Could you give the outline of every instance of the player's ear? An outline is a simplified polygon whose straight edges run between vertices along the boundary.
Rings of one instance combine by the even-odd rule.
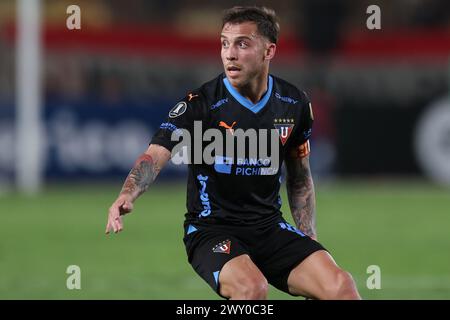
[[[276,50],[276,45],[275,43],[267,42],[266,45],[265,56],[265,60],[270,60],[274,57]]]

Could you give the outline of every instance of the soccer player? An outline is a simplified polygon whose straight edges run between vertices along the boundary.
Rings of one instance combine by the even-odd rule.
[[[311,104],[306,94],[286,81],[269,74],[269,63],[275,54],[279,28],[274,11],[263,7],[235,7],[224,12],[220,40],[224,73],[191,92],[172,108],[167,119],[155,134],[146,152],[139,157],[128,176],[118,197],[109,210],[106,233],[123,231],[122,216],[132,211],[134,201],[147,190],[172,155],[172,150],[178,142],[171,135],[183,129],[192,134],[197,121],[201,122],[203,132],[208,129],[218,129],[224,137],[237,135],[238,130],[279,130],[279,150],[271,150],[281,158],[276,168],[270,168],[271,159],[215,153],[215,163],[190,163],[187,190],[187,208],[184,239],[188,259],[195,271],[222,297],[233,299],[267,299],[268,283],[292,295],[320,299],[360,299],[351,275],[339,267],[328,252],[317,240],[315,221],[315,193],[309,164],[310,140],[313,118]],[[286,164],[286,182],[290,207],[296,226],[291,225],[282,217],[280,191],[282,162]]]

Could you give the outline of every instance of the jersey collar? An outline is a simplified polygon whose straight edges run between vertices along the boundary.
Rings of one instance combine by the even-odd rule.
[[[268,89],[265,94],[260,101],[255,104],[243,96],[234,88],[226,77],[223,78],[223,81],[228,91],[240,104],[256,114],[257,113],[266,105],[271,95],[273,86],[273,80],[271,76],[269,74],[268,79]]]

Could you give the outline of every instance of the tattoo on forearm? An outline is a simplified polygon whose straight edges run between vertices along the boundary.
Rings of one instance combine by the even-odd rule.
[[[133,199],[137,198],[140,195],[146,191],[150,185],[154,180],[159,171],[157,166],[154,162],[151,156],[147,154],[142,154],[137,160],[126,179],[120,194],[126,193],[132,195]]]
[[[315,196],[313,180],[311,174],[308,156],[300,160],[297,160],[293,163],[288,165],[288,172],[286,184],[289,202],[293,218],[296,224],[297,228],[310,237],[316,237],[315,206]]]

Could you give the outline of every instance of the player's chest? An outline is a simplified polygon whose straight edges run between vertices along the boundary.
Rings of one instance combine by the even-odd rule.
[[[229,132],[231,133],[238,129],[242,129],[243,131],[252,130],[260,131],[261,130],[277,130],[281,133],[286,132],[291,132],[298,123],[298,116],[295,109],[277,105],[271,105],[269,104],[257,112],[255,112],[237,103],[226,103],[221,107],[216,109],[211,112],[206,127],[209,128],[219,129],[224,133]]]

